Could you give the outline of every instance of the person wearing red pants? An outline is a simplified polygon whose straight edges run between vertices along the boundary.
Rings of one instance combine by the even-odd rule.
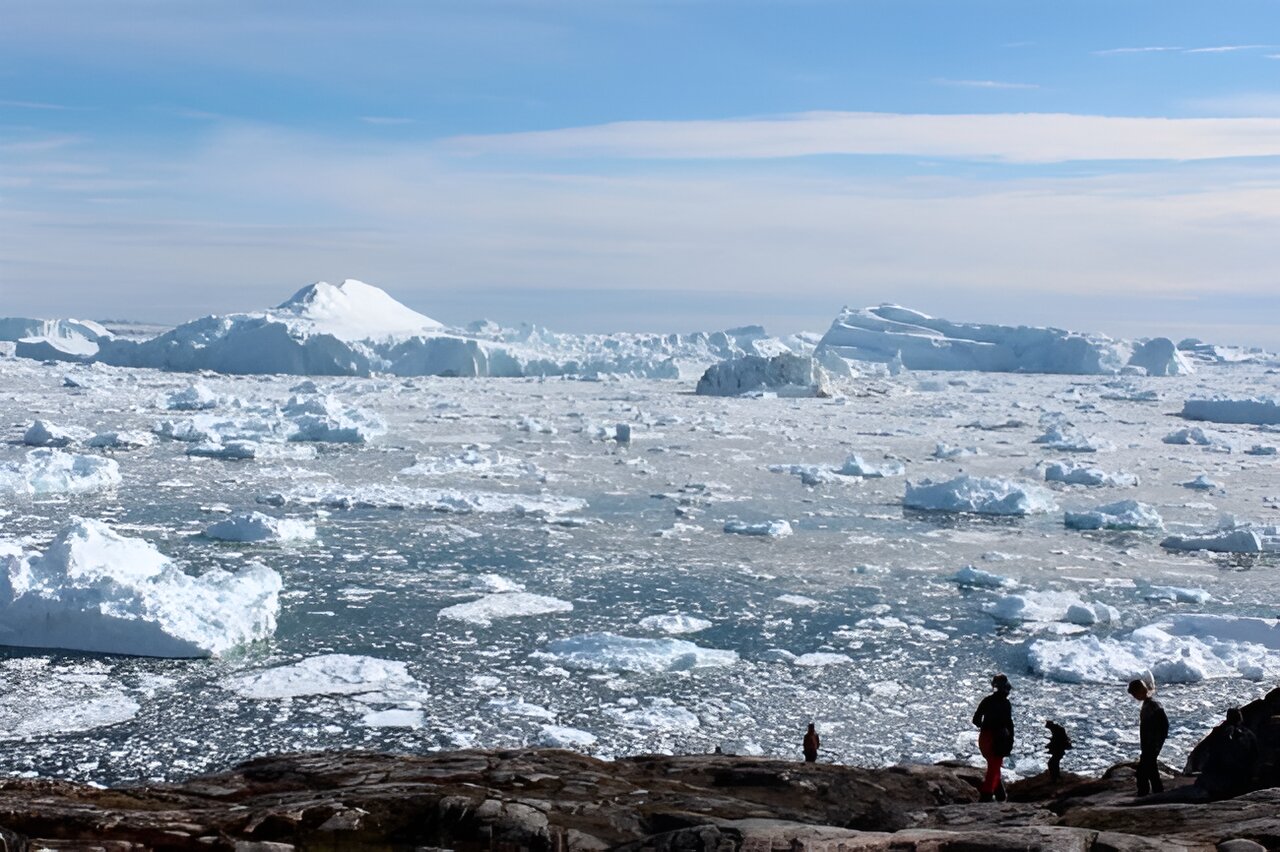
[[[1014,737],[1011,706],[1008,697],[1011,688],[1008,678],[1003,674],[996,674],[992,680],[993,691],[981,701],[973,717],[973,724],[979,728],[978,747],[988,766],[980,791],[980,801],[1005,801],[1007,797],[1001,777],[1003,759],[1012,752]]]

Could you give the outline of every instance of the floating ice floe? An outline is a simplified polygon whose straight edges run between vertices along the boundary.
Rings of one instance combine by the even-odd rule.
[[[949,579],[961,586],[992,589],[1012,586],[1016,584],[1012,579],[980,569],[972,565],[966,565],[953,574]]]
[[[1133,500],[1125,500],[1098,506],[1091,510],[1079,512],[1066,512],[1064,516],[1064,524],[1068,529],[1089,530],[1128,530],[1163,529],[1164,525],[1163,519],[1152,506]]]
[[[1110,486],[1123,487],[1136,486],[1139,482],[1138,477],[1125,471],[1109,472],[1081,463],[1070,461],[1057,461],[1046,464],[1043,469],[1045,481],[1055,481],[1064,483],[1091,486]]]
[[[558,664],[569,668],[594,671],[616,671],[652,674],[734,665],[739,659],[735,651],[706,648],[685,640],[627,637],[605,632],[581,635],[552,641],[542,654]]]
[[[1165,549],[1184,551],[1206,551],[1222,553],[1239,553],[1246,554],[1268,552],[1280,552],[1280,526],[1239,523],[1228,516],[1217,527],[1197,534],[1185,535],[1170,535],[1160,542]]]
[[[831,378],[819,362],[812,357],[788,353],[782,353],[769,357],[747,355],[709,367],[698,381],[695,391],[697,395],[718,396],[737,396],[753,393],[771,393],[781,397],[830,397],[833,393]]]
[[[628,708],[609,708],[606,713],[627,727],[658,731],[687,731],[697,729],[701,724],[699,717],[693,712],[676,704],[669,698],[656,697],[651,699],[647,705]]]
[[[164,398],[162,407],[174,411],[201,411],[216,408],[219,404],[219,396],[205,385],[197,382],[182,390],[171,393]]]
[[[63,448],[85,440],[91,435],[87,430],[71,427],[61,427],[43,420],[35,420],[23,435],[22,443],[28,446]]]
[[[1054,423],[1041,435],[1034,439],[1033,443],[1043,444],[1045,448],[1065,452],[1092,453],[1111,451],[1115,449],[1114,445],[1099,436],[1086,434],[1066,424]]]
[[[917,483],[907,482],[903,505],[907,508],[925,511],[938,511],[1013,516],[1020,516],[1055,511],[1057,507],[1051,494],[1042,488],[1031,484],[991,477],[977,477],[961,475],[950,480],[938,482],[926,479]]]
[[[831,652],[808,652],[794,657],[791,661],[794,665],[810,668],[822,668],[830,666],[854,664],[854,660],[846,654]]]
[[[1280,451],[1275,445],[1265,445],[1257,444],[1244,451],[1246,455],[1257,456],[1276,456]]]
[[[750,523],[734,519],[725,522],[723,529],[725,533],[749,536],[777,538],[793,535],[793,530],[789,522],[785,520],[778,520]]]
[[[984,608],[996,620],[1009,623],[1034,622],[1063,622],[1080,626],[1089,626],[1100,623],[1110,623],[1119,620],[1119,612],[1113,607],[1098,603],[1087,603],[1076,595],[1066,592],[1029,590],[1024,592],[1004,596]]]
[[[1033,672],[1050,679],[1071,683],[1121,683],[1150,670],[1158,683],[1192,683],[1218,678],[1274,679],[1280,675],[1280,626],[1276,620],[1226,615],[1181,614],[1117,637],[1087,637],[1034,641],[1028,648],[1028,663]]]
[[[1181,414],[1185,419],[1235,424],[1270,425],[1280,424],[1280,397],[1256,397],[1244,399],[1217,398],[1213,399],[1189,399],[1185,401]]]
[[[1149,600],[1169,601],[1179,603],[1192,603],[1201,605],[1212,600],[1212,595],[1203,589],[1154,584],[1145,580],[1136,580],[1135,585],[1142,597]]]
[[[1131,365],[1156,376],[1190,371],[1190,366],[1169,341],[1167,347],[1153,340],[1136,346],[1101,335],[1070,332],[1062,329],[951,322],[895,305],[885,305],[861,309],[844,309],[817,346],[817,356],[829,352],[854,361],[897,362],[911,370],[961,370],[1074,374],[1116,374]]]
[[[673,635],[691,634],[708,629],[713,626],[711,621],[686,614],[665,614],[648,616],[641,619],[638,624],[641,629],[655,631]]]
[[[0,462],[0,494],[39,495],[62,493],[84,493],[112,489],[122,482],[118,463],[113,459],[68,453],[58,449],[28,450],[24,462]]]
[[[1209,478],[1207,474],[1200,474],[1191,480],[1181,483],[1182,486],[1188,489],[1206,491],[1220,489],[1223,487],[1220,483]]]
[[[85,442],[86,446],[92,448],[123,450],[138,449],[154,445],[156,441],[155,437],[150,433],[135,431],[123,430],[96,433]]]
[[[256,511],[236,515],[208,526],[204,532],[205,536],[216,540],[247,543],[264,542],[279,542],[311,540],[316,537],[315,522],[308,519],[278,519]]]
[[[198,576],[189,575],[145,540],[123,537],[99,521],[73,519],[44,552],[0,555],[0,644],[158,657],[202,657],[220,654],[240,644],[271,636],[275,628],[281,580],[278,573],[262,565],[249,565],[234,574],[214,567]]]
[[[541,729],[541,733],[537,739],[537,744],[543,747],[565,749],[586,749],[596,744],[597,738],[594,734],[581,729],[550,724],[544,724]]]
[[[841,475],[831,468],[818,465],[794,464],[770,464],[767,469],[774,473],[785,473],[797,476],[805,486],[814,486],[841,481]]]
[[[573,611],[572,603],[558,598],[519,591],[510,591],[490,594],[475,600],[449,606],[440,610],[438,617],[467,622],[487,627],[495,620]]]
[[[587,508],[587,502],[578,498],[538,494],[503,493],[482,491],[465,491],[454,489],[424,489],[393,485],[346,486],[334,483],[306,483],[299,486],[276,502],[286,503],[290,501],[339,509],[371,508],[376,509],[421,509],[445,513],[467,514],[474,513],[512,513],[518,515],[558,516]]]
[[[546,472],[533,463],[503,454],[484,445],[469,445],[459,453],[443,456],[417,458],[414,464],[401,470],[399,474],[410,476],[442,476],[464,474],[484,478],[529,478],[544,482],[547,477]]]
[[[880,478],[901,476],[905,474],[905,466],[899,461],[890,459],[880,464],[874,464],[866,461],[856,453],[849,456],[840,468],[834,471],[843,476],[853,476],[865,478]]]
[[[1178,445],[1196,445],[1208,447],[1224,447],[1229,446],[1223,437],[1215,433],[1206,430],[1201,427],[1183,427],[1168,434],[1162,439],[1162,443]]]
[[[365,656],[344,654],[325,654],[306,658],[296,663],[263,669],[231,678],[223,684],[226,688],[244,697],[261,700],[291,698],[306,696],[350,695],[419,689],[421,685],[409,674],[406,663]]]
[[[938,459],[947,460],[983,455],[983,451],[977,447],[952,446],[943,442],[937,443],[933,453],[933,457]]]

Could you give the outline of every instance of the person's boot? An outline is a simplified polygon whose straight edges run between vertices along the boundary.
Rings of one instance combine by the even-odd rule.
[[[992,802],[994,797],[991,793],[982,792],[980,795],[979,802]]]
[[[994,795],[995,801],[999,802],[1003,802],[1007,801],[1007,793],[1002,782],[997,788]]]

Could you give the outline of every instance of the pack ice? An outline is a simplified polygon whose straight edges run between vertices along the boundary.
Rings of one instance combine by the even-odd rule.
[[[0,464],[0,495],[41,495],[63,493],[84,493],[114,488],[122,482],[118,463],[113,459],[70,453],[54,448],[43,448],[28,451],[23,462],[11,461]]]
[[[234,574],[217,568],[192,577],[143,539],[123,537],[98,520],[74,519],[63,528],[44,553],[24,551],[14,543],[0,544],[0,644],[155,657],[205,657],[220,654],[239,644],[271,636],[275,629],[282,580],[274,570],[254,563]]]
[[[1167,339],[1159,338],[1136,345],[1097,334],[1086,334],[1053,328],[953,322],[896,305],[886,304],[875,307],[842,310],[818,345],[816,356],[832,353],[849,360],[900,364],[911,370],[957,370],[1075,374],[1115,374],[1127,370],[1162,376],[1192,373],[1190,361]]]

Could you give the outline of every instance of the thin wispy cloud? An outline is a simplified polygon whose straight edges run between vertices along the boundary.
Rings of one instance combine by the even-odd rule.
[[[1103,56],[1108,55],[1139,54],[1144,53],[1169,52],[1179,52],[1184,51],[1184,48],[1176,46],[1143,46],[1139,47],[1126,47],[1098,50],[1094,51],[1095,55]]]
[[[63,111],[71,108],[64,105],[50,103],[19,100],[14,100],[0,99],[0,107],[49,111]]]
[[[365,123],[377,126],[389,126],[406,125],[415,123],[414,119],[400,117],[378,116],[363,116],[359,119]]]
[[[1133,54],[1156,53],[1205,54],[1217,54],[1259,50],[1274,48],[1274,45],[1252,44],[1230,44],[1198,47],[1192,48],[1173,46],[1150,46],[1128,47],[1095,50],[1094,54],[1099,56]]]
[[[970,88],[1017,90],[1037,89],[1041,87],[1038,84],[989,80],[963,79],[937,78],[933,81],[940,85]]]
[[[440,143],[443,151],[459,154],[540,157],[597,157],[627,159],[771,159],[825,155],[903,155],[1026,164],[1118,160],[1186,161],[1225,158],[1280,156],[1280,120],[1273,118],[1220,118],[1176,119],[1040,113],[968,114],[924,114],[813,112],[754,119],[686,121],[633,121],[541,131],[455,137]]]
[[[1203,47],[1188,49],[1185,52],[1189,54],[1224,53],[1257,50],[1268,49],[1274,47],[1273,45],[1265,45],[1252,44],[1248,45],[1227,45]]]

